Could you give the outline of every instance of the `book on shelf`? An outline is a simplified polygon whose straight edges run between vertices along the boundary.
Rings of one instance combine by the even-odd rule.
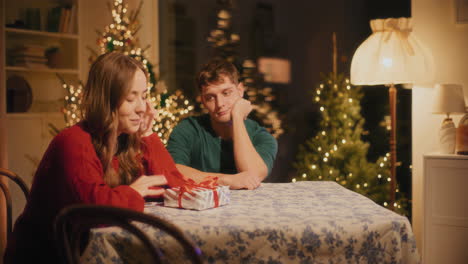
[[[9,56],[14,57],[26,57],[41,58],[45,58],[45,51],[26,51],[18,50],[14,50],[9,53]]]
[[[23,57],[13,57],[13,61],[15,64],[27,62],[32,63],[44,63],[44,65],[47,61],[48,60],[44,57],[34,57],[27,56]]]
[[[47,58],[45,57],[45,53],[46,47],[44,46],[24,43],[15,47],[9,52],[8,51],[9,62],[12,66],[16,66],[32,68],[42,68],[46,67],[47,62]]]
[[[19,67],[23,67],[35,69],[49,69],[49,68],[45,63],[33,62],[23,61],[25,62],[19,62],[14,64],[13,66]]]
[[[14,56],[35,56],[44,57],[45,55],[46,47],[44,46],[24,43],[18,46],[17,46],[11,50],[11,55]]]
[[[68,25],[67,30],[66,32],[68,33],[72,33],[72,34],[76,32],[75,30],[76,26],[77,18],[77,7],[76,5],[72,5],[70,13],[70,16]]]
[[[59,26],[61,18],[61,7],[54,7],[49,10],[47,16],[47,31],[52,32],[59,32]]]
[[[64,6],[61,10],[61,17],[59,27],[59,32],[64,33],[67,25],[70,14],[69,9],[65,7]]]
[[[47,23],[47,29],[49,32],[70,33],[75,33],[76,22],[77,18],[77,8],[75,4],[71,5],[55,7],[49,10],[48,14]]]

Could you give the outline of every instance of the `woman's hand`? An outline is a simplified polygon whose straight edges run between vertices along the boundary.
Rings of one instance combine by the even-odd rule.
[[[140,129],[139,129],[142,136],[145,137],[151,135],[153,132],[153,121],[156,119],[157,115],[157,111],[154,106],[152,102],[148,99],[146,99],[146,110],[142,117],[142,121],[140,125]]]
[[[132,188],[139,193],[142,197],[151,196],[159,196],[165,193],[165,189],[161,188],[153,189],[149,189],[151,188],[149,187],[166,185],[167,183],[167,179],[162,175],[154,175],[150,176],[142,175],[136,181],[129,185]]]

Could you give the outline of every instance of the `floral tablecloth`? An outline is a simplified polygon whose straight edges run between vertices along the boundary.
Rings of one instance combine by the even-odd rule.
[[[294,183],[263,183],[257,190],[233,190],[231,194],[231,203],[227,206],[201,211],[196,211],[150,205],[145,208],[145,212],[165,218],[180,227],[202,250],[207,263],[370,263],[419,263],[420,259],[410,224],[406,217],[401,216],[376,204],[364,196],[348,190],[334,182],[298,182]],[[90,243],[82,256],[82,263],[149,263],[147,254],[139,241],[121,229],[115,227],[93,229]],[[145,233],[160,244],[173,263],[182,263],[182,249],[174,244],[173,240],[158,230],[142,225]]]

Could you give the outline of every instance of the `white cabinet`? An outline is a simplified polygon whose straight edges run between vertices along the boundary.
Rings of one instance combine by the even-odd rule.
[[[424,156],[424,184],[423,191],[424,203],[423,232],[423,263],[428,264],[450,263],[451,264],[464,264],[468,263],[468,156],[439,154],[429,154]]]

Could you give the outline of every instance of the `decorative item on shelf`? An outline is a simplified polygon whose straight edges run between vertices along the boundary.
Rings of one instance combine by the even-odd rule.
[[[18,75],[13,75],[8,77],[6,86],[7,88],[7,112],[27,112],[31,106],[32,102],[33,95],[32,94],[32,90],[28,82],[22,77]]]
[[[429,82],[433,74],[433,64],[432,55],[414,35],[412,31],[412,22],[411,18],[390,18],[386,19],[377,19],[369,21],[372,31],[372,35],[359,46],[354,55],[351,64],[351,83],[358,85],[385,85],[389,87],[389,97],[391,120],[390,147],[391,159],[391,206],[395,200],[396,178],[396,166],[397,162],[396,153],[396,112],[397,90],[394,84],[412,84],[416,82]]]
[[[442,123],[439,134],[440,144],[440,152],[444,154],[455,154],[456,133],[455,125],[450,116],[450,114],[461,114],[465,112],[465,102],[464,102],[462,86],[457,84],[436,84],[435,89],[433,112],[435,114],[445,114],[446,116]]]
[[[47,66],[49,66],[51,68],[59,68],[62,63],[62,52],[61,52],[59,47],[54,47],[47,48],[45,52],[45,56],[47,60]]]
[[[468,155],[468,111],[466,111],[466,114],[462,117],[456,130],[456,154],[463,155]]]
[[[468,155],[468,105],[465,105],[465,110],[464,112],[465,114],[461,119],[457,128],[456,129],[456,154],[463,155]],[[467,97],[466,94],[465,97]]]
[[[25,22],[24,21],[20,19],[15,19],[17,20],[11,20],[11,22],[7,22],[5,26],[5,27],[9,28],[24,29],[26,28]]]

